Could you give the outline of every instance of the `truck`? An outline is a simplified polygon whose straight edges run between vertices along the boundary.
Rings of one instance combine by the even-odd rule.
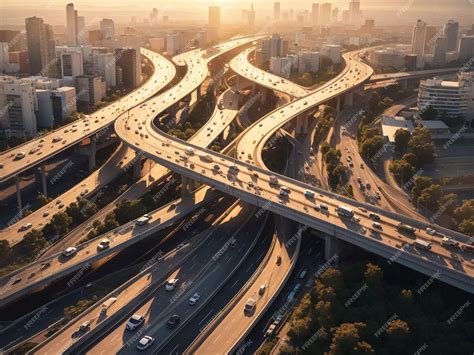
[[[341,216],[345,217],[350,218],[354,217],[354,211],[350,208],[346,206],[342,205],[341,205],[336,208],[336,212]]]
[[[414,246],[417,248],[425,249],[426,250],[430,250],[432,247],[431,243],[420,239],[416,239],[414,242]]]
[[[411,234],[415,234],[416,229],[413,227],[406,224],[401,223],[397,226],[397,230],[400,232],[403,232]]]
[[[278,185],[278,178],[276,176],[272,175],[269,178],[270,184],[273,185]]]

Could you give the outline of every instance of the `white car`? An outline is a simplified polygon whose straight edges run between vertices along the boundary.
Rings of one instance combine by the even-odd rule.
[[[110,244],[110,240],[105,238],[106,239],[102,239],[98,245],[97,248],[98,251],[102,251],[109,248]]]
[[[165,287],[166,291],[170,291],[174,290],[179,280],[177,279],[172,279],[168,280]]]
[[[144,316],[138,314],[134,314],[129,320],[126,325],[126,329],[130,331],[132,331],[136,329],[142,324],[143,324],[145,319]]]
[[[24,231],[32,227],[32,224],[31,223],[27,223],[25,224],[20,227],[20,231]]]
[[[69,247],[65,249],[62,254],[64,255],[62,256],[69,257],[75,255],[77,251],[77,248],[73,247]]]
[[[146,335],[145,336],[141,338],[137,345],[137,349],[143,351],[141,350],[145,350],[148,348],[153,344],[155,340],[153,337]]]
[[[198,293],[194,293],[192,297],[188,300],[188,304],[192,306],[193,305],[194,305],[198,302],[200,298],[200,294]]]

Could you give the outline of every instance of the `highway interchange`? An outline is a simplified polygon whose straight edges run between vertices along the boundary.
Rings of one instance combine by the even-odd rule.
[[[226,89],[217,100],[218,104],[211,118],[187,143],[158,130],[154,120],[160,113],[171,110],[202,85],[208,75],[208,63],[225,53],[249,44],[263,36],[234,39],[204,51],[192,50],[172,59],[178,65],[187,65],[186,74],[174,87],[150,99],[157,92],[167,85],[175,75],[175,68],[161,56],[146,50],[141,52],[153,62],[154,73],[147,83],[124,99],[77,123],[73,133],[69,127],[45,136],[43,145],[49,145],[49,139],[61,135],[64,143],[51,145],[48,154],[29,156],[28,167],[39,163],[115,122],[115,129],[123,144],[101,169],[111,180],[134,156],[133,151],[157,163],[142,180],[162,181],[171,171],[213,188],[203,187],[151,213],[150,223],[140,227],[133,221],[78,247],[78,252],[69,260],[58,251],[0,280],[3,304],[55,279],[79,269],[85,264],[116,253],[135,242],[171,225],[219,196],[218,190],[239,199],[215,225],[216,230],[228,227],[227,233],[220,233],[218,238],[209,238],[216,231],[211,228],[205,236],[195,237],[184,247],[178,248],[161,259],[162,268],[149,269],[148,273],[158,272],[160,276],[143,273],[121,289],[122,294],[111,308],[111,313],[120,312],[141,293],[146,302],[133,306],[142,314],[153,315],[153,321],[146,321],[146,330],[159,340],[152,349],[156,353],[171,337],[165,322],[173,309],[181,309],[183,320],[192,318],[200,308],[190,309],[187,300],[199,288],[212,289],[212,280],[197,272],[196,268],[211,268],[205,263],[197,265],[195,255],[205,253],[197,259],[204,261],[229,247],[229,235],[237,235],[242,228],[247,231],[238,250],[239,256],[231,262],[232,254],[226,253],[216,261],[230,265],[216,269],[222,272],[237,267],[236,260],[250,251],[256,226],[249,227],[253,205],[278,214],[396,261],[429,275],[442,269],[441,280],[473,293],[473,259],[468,253],[443,247],[440,238],[424,231],[429,224],[361,202],[350,200],[324,190],[269,171],[262,158],[264,148],[275,134],[295,119],[304,120],[321,105],[350,92],[366,82],[373,74],[373,70],[359,59],[359,52],[344,53],[345,67],[337,77],[312,92],[255,68],[247,60],[251,47],[232,59],[229,66],[235,73],[265,88],[278,91],[296,98],[248,126],[236,142],[234,157],[206,149],[231,124],[238,112],[239,86]],[[100,302],[69,324],[36,351],[40,354],[52,354],[74,350],[77,328],[99,310]],[[123,336],[126,319],[122,316],[122,322],[115,324],[104,337],[90,345],[90,353],[134,352],[137,337]],[[107,183],[92,175],[67,194],[54,200],[47,206],[33,213],[32,224],[39,227],[44,214],[44,208],[56,209],[58,199],[67,204]],[[5,161],[0,181],[23,172],[25,160],[12,160],[17,152],[38,146],[36,140],[0,156]],[[168,293],[156,288],[179,272],[189,285],[173,299],[173,308],[163,307],[169,303]],[[431,251],[420,250],[411,245],[415,237],[399,233],[396,226],[401,222],[417,227],[416,238],[432,242]],[[278,254],[285,257],[283,267],[277,270],[286,276],[292,257],[282,248],[284,241],[280,240]],[[340,217],[335,209],[342,204],[352,208],[359,220]],[[97,242],[104,238],[110,239],[113,245],[101,255],[97,250]],[[437,227],[439,232],[466,243],[466,236]],[[368,213],[379,214],[381,228],[377,231]],[[151,185],[141,184],[132,196],[141,196]],[[285,186],[291,191],[286,198],[279,195],[279,186]],[[3,230],[4,239],[15,241],[14,232]],[[247,298],[242,298],[232,311],[240,312]],[[94,318],[90,335],[102,320]],[[314,192],[314,197],[305,196],[306,189]],[[311,140],[304,143],[305,148],[311,146]],[[357,150],[351,140],[349,149]],[[128,102],[133,99],[137,102],[130,107]],[[219,351],[230,347],[223,343]],[[278,180],[277,184],[270,182],[275,176]],[[208,241],[206,248],[199,247]],[[153,297],[146,297],[153,290]],[[236,328],[231,323],[226,327]],[[22,225],[26,220],[16,223]]]

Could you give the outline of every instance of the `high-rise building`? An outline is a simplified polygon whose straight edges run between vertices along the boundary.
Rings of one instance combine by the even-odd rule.
[[[102,45],[102,34],[101,30],[92,30],[88,32],[88,41],[90,45],[97,46]]]
[[[55,76],[56,74],[56,66],[55,45],[54,38],[51,26],[44,23],[42,19],[35,16],[25,19],[26,32],[28,52],[30,73],[34,75],[41,73],[44,75]]]
[[[275,21],[279,21],[280,19],[280,2],[274,2],[274,19]]]
[[[255,26],[255,12],[253,2],[251,5],[251,10],[247,12],[248,20],[248,25],[250,29],[253,29]]]
[[[298,70],[300,74],[307,73],[305,72],[311,73],[315,73],[319,70],[320,56],[319,52],[301,52],[298,57],[299,57],[299,63]]]
[[[128,34],[120,36],[120,40],[122,43],[123,47],[135,49],[135,66],[136,64],[135,73],[136,76],[134,88],[140,84],[141,80],[141,44],[140,37],[135,34]]]
[[[437,35],[437,28],[434,26],[426,26],[424,43],[424,47],[425,51],[430,52],[434,45],[435,39]]]
[[[178,34],[168,34],[166,38],[166,51],[168,55],[173,56],[179,53],[181,49],[181,36]]]
[[[282,39],[280,35],[276,34],[273,34],[270,40],[269,57],[281,57],[286,56],[286,55],[288,51],[288,42]],[[263,49],[263,42],[262,44],[262,51]]]
[[[5,101],[7,109],[8,119],[8,125],[12,135],[20,137],[34,137],[37,133],[37,129],[36,112],[38,108],[38,103],[34,85],[34,82],[30,82],[22,80],[13,80],[3,85]]]
[[[474,35],[468,36],[463,35],[460,39],[459,44],[459,58],[462,62],[466,62],[470,60],[474,57]]]
[[[51,97],[53,112],[54,119],[56,124],[61,124],[63,120],[71,116],[73,112],[77,111],[76,92],[75,87],[60,87],[51,91]]]
[[[337,7],[333,9],[331,15],[331,21],[335,22],[339,21],[338,20],[339,9]]]
[[[442,37],[437,37],[435,42],[433,54],[433,64],[436,65],[442,65],[446,63],[446,56],[448,45],[448,38],[444,36],[440,36]]]
[[[120,68],[122,79],[122,83],[124,87],[129,88],[135,88],[137,85],[136,77],[137,78],[136,72],[137,68],[136,57],[135,49],[127,48],[116,49],[116,66]]]
[[[18,69],[17,71],[21,73],[28,73],[29,71],[28,51],[17,51],[11,52],[10,50],[9,55],[9,59],[10,65],[15,65],[19,68]]]
[[[443,28],[443,35],[448,38],[447,39],[447,47],[448,51],[452,51],[457,50],[458,46],[457,46],[459,27],[459,23],[453,20],[449,20],[448,23],[445,24]]]
[[[8,43],[4,42],[0,42],[0,73],[7,71],[10,62],[9,53],[9,47]]]
[[[418,97],[418,107],[419,111],[424,111],[430,106],[438,111],[440,117],[445,116],[448,118],[455,118],[460,116],[468,120],[472,121],[474,117],[474,73],[460,73],[457,81],[446,81],[437,78],[433,79],[423,80],[420,83]]]
[[[106,96],[106,84],[101,76],[89,75],[84,75],[75,77],[77,97],[77,101],[84,102],[91,106],[94,105],[101,100]]]
[[[313,3],[312,6],[311,17],[313,25],[314,24],[318,24],[319,22],[319,3]]]
[[[87,31],[85,25],[85,20],[84,16],[78,16],[77,19],[77,40],[78,44],[84,44],[86,43],[87,35]]]
[[[66,18],[67,26],[68,44],[71,45],[76,45],[78,44],[78,40],[77,36],[78,32],[78,27],[77,12],[74,8],[74,3],[70,3],[66,5]]]
[[[220,7],[218,6],[209,6],[208,13],[209,11],[209,14],[208,23],[210,27],[220,27],[221,22],[220,21]]]
[[[369,61],[370,65],[376,68],[389,68],[393,70],[400,70],[405,64],[405,54],[401,51],[395,48],[389,48],[385,49],[377,49],[371,52],[369,56]]]
[[[61,61],[61,76],[64,78],[68,78],[73,79],[77,76],[83,75],[84,71],[83,56],[81,50],[75,51],[69,51],[62,53],[60,57]]]
[[[321,50],[321,54],[330,59],[332,59],[331,60],[333,64],[337,64],[341,62],[341,47],[340,45],[326,44],[324,44]]]
[[[326,26],[330,22],[332,11],[332,7],[331,3],[323,3],[321,6],[320,11],[319,25]]]
[[[105,40],[110,40],[114,41],[115,39],[115,30],[114,21],[111,19],[102,19],[100,22],[100,30],[102,34],[102,39]]]
[[[349,22],[352,24],[357,24],[359,21],[360,23],[360,4],[359,0],[351,0],[351,1],[349,4]]]
[[[162,52],[165,48],[165,38],[163,37],[154,37],[148,39],[150,45],[150,49],[157,52]]]
[[[417,67],[422,67],[423,65],[424,47],[425,43],[426,27],[426,23],[419,19],[413,29],[411,49],[412,53],[417,55]]]

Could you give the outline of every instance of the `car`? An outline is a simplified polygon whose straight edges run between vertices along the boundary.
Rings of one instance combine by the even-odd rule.
[[[83,332],[89,329],[90,327],[91,322],[89,320],[84,322],[80,325],[79,330],[81,332]]]
[[[249,181],[248,184],[249,187],[254,187],[255,186],[253,181]]]
[[[360,223],[360,218],[356,216],[353,216],[352,219],[352,221],[356,223]]]
[[[62,252],[63,256],[68,257],[70,257],[76,254],[77,250],[77,248],[73,247],[69,247],[67,248]]]
[[[97,250],[99,251],[102,251],[109,248],[110,244],[111,241],[109,239],[105,238],[104,240],[103,238],[97,246]]]
[[[378,229],[382,229],[382,225],[381,224],[377,222],[373,222],[372,225],[374,228]]]
[[[21,152],[17,153],[14,157],[14,160],[18,160],[22,159],[26,156],[25,152]]]
[[[213,170],[218,171],[220,171],[220,166],[216,164],[213,166]]]
[[[278,255],[277,258],[276,263],[277,265],[281,265],[282,259],[280,255]]]
[[[246,314],[250,313],[255,309],[256,305],[256,301],[254,299],[250,298],[249,298],[246,303],[244,307],[244,311]]]
[[[170,291],[174,290],[179,280],[177,279],[173,278],[168,280],[165,287],[166,291]]]
[[[137,345],[137,349],[142,351],[147,349],[148,348],[153,344],[155,340],[153,337],[146,335],[140,339]]]
[[[271,337],[273,336],[276,329],[276,325],[275,324],[271,324],[265,333],[264,337]]]
[[[236,174],[240,171],[238,167],[234,165],[232,165],[229,169],[229,174]]]
[[[371,184],[370,183],[366,183],[365,185],[368,190],[372,189],[371,188]]]
[[[320,204],[320,208],[323,210],[328,211],[329,210],[329,206],[325,204]]]
[[[138,314],[134,314],[128,321],[126,325],[126,329],[130,331],[132,331],[138,328],[139,326],[143,324],[145,319],[144,316]]]
[[[20,231],[24,231],[32,227],[32,224],[31,223],[27,223],[23,225],[19,228]]]
[[[258,292],[261,297],[265,292],[266,288],[266,285],[262,285],[259,287],[259,291]]]
[[[315,204],[313,207],[313,209],[317,211],[318,212],[321,210],[319,206]]]
[[[367,229],[365,227],[361,227],[360,232],[361,234],[365,235],[367,233]]]
[[[175,328],[180,322],[180,316],[178,314],[174,314],[169,317],[169,318],[166,325],[169,328]]]
[[[53,143],[60,142],[63,138],[61,136],[57,136],[55,137],[54,137],[52,141]],[[86,125],[87,127],[87,124]]]
[[[443,237],[441,242],[442,246],[452,246],[457,247],[459,246],[459,242],[456,241],[451,238],[445,237]]]
[[[369,213],[369,218],[373,219],[371,220],[379,221],[381,220],[380,216],[374,213]]]
[[[188,301],[188,304],[192,306],[196,304],[199,300],[200,298],[200,294],[196,292],[196,293],[193,294]]]
[[[359,210],[362,212],[367,212],[367,209],[363,207],[359,207]]]
[[[431,235],[435,235],[437,233],[436,229],[431,228],[427,227],[426,230],[427,233]]]
[[[299,275],[298,278],[302,280],[303,279],[305,278],[308,272],[308,268],[307,270],[306,268],[302,270]]]
[[[360,163],[360,168],[363,169],[364,169],[364,164],[362,163]]]

